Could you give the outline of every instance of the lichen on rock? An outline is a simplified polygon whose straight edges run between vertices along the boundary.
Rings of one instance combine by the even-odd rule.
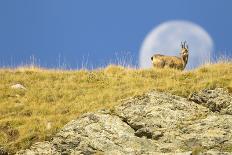
[[[188,99],[191,101],[195,101],[194,102],[202,105],[208,108],[212,111],[215,112],[219,112],[222,114],[227,114],[232,115],[232,97],[228,92],[228,91],[222,88],[217,88],[213,90],[209,89],[205,89],[199,92],[192,93],[189,97]]]

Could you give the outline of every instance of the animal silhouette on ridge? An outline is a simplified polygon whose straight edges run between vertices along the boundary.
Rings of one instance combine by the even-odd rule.
[[[156,54],[151,57],[152,63],[155,68],[167,68],[165,67],[174,68],[180,70],[184,70],[188,62],[189,50],[188,46],[186,42],[186,40],[183,44],[181,41],[181,47],[180,56],[169,56],[158,54]]]

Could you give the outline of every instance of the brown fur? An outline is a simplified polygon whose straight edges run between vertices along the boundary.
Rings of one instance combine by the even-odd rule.
[[[181,44],[182,49],[181,50],[180,57],[174,56],[167,56],[159,54],[155,54],[155,55],[151,57],[152,62],[154,67],[161,68],[170,67],[168,68],[173,68],[181,70],[184,70],[185,66],[186,67],[188,60],[188,47],[189,46],[185,47],[185,43],[183,44]]]

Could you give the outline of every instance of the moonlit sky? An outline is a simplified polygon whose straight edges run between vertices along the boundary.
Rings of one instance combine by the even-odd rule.
[[[136,66],[138,65],[140,48],[145,37],[153,28],[164,22],[172,20],[186,20],[197,24],[204,28],[210,35],[214,42],[214,51],[213,55],[220,56],[225,55],[232,56],[232,22],[231,18],[232,12],[232,0],[193,0],[189,1],[181,0],[148,0],[144,1],[136,0],[118,0],[116,1],[102,0],[93,1],[89,0],[40,0],[36,1],[28,0],[0,0],[0,66],[16,66],[29,63],[31,56],[34,56],[40,66],[49,67],[57,67],[63,64],[67,67],[75,69],[84,66],[90,68],[100,67],[107,64],[121,61],[127,58],[126,62],[131,63]]]
[[[179,55],[181,49],[180,44],[181,42],[186,41],[189,48],[189,59],[187,64],[186,69],[192,69],[197,67],[205,63],[210,62],[214,44],[212,39],[210,35],[200,26],[188,21],[175,20],[171,21],[165,22],[156,27],[148,34],[143,43],[141,47],[139,61],[139,66],[142,68],[151,68],[152,66],[151,61],[147,61],[155,54],[172,55],[170,56]]]

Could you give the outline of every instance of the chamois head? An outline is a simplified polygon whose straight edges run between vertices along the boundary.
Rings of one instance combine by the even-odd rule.
[[[187,43],[186,45],[186,40],[183,44],[181,41],[181,50],[180,55],[183,56],[188,56],[188,52],[189,50]]]

